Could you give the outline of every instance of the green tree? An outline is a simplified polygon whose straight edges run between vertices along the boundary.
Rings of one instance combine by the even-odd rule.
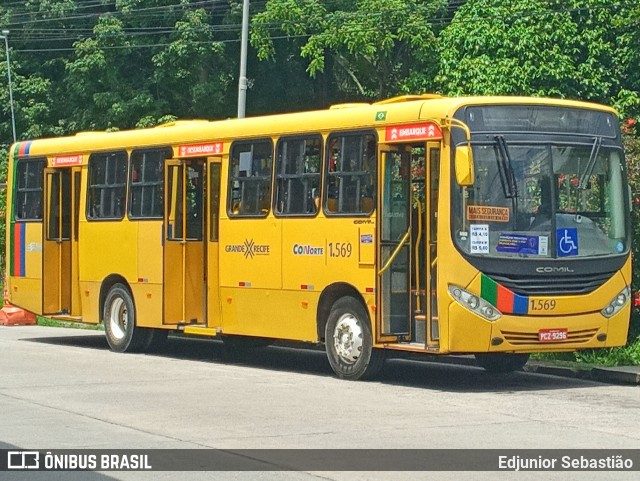
[[[204,9],[186,11],[183,17],[175,23],[174,32],[171,36],[171,42],[152,58],[154,69],[153,79],[156,89],[156,99],[161,99],[163,104],[172,106],[171,112],[179,116],[209,117],[216,114],[225,103],[225,98],[232,79],[223,56],[223,44],[214,40],[208,16]]]
[[[592,0],[470,0],[460,7],[452,21],[439,37],[440,68],[437,80],[442,91],[449,94],[514,94],[564,97],[597,101],[615,105],[626,115],[638,109],[638,82],[635,75],[629,75],[639,64],[640,56],[633,44],[639,40],[637,17],[640,8],[626,1]]]
[[[350,97],[370,99],[381,98],[409,90],[411,84],[408,80],[412,71],[433,72],[437,64],[435,54],[436,24],[447,3],[443,0],[368,0],[325,2],[318,0],[272,0],[267,3],[264,11],[254,15],[252,20],[251,43],[257,50],[258,58],[264,60],[273,59],[278,46],[271,37],[283,35],[300,47],[300,55],[308,62],[307,71],[312,78],[331,66],[332,73],[339,90]]]

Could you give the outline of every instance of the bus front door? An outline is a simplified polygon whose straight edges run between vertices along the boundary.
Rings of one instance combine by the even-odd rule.
[[[164,235],[163,274],[163,311],[165,324],[204,324],[206,311],[205,250],[205,219],[206,215],[205,202],[206,195],[205,188],[205,158],[171,160],[166,162],[165,167]]]
[[[78,239],[79,201],[81,174],[79,167],[56,169],[45,169],[45,195],[46,201],[44,218],[43,241],[43,313],[52,316],[80,316],[78,269]]]
[[[378,305],[381,306],[377,334],[377,342],[410,342],[412,337],[411,288],[411,181],[411,152],[390,151],[382,153],[382,191],[379,201],[379,247],[378,258],[380,262],[378,268],[378,276],[379,294]]]
[[[207,269],[207,323],[209,328],[217,328],[221,326],[221,309],[219,291],[219,223],[220,202],[221,157],[210,157],[208,160],[207,172],[208,170],[208,186],[207,191],[209,212],[208,221],[208,237],[206,257]]]

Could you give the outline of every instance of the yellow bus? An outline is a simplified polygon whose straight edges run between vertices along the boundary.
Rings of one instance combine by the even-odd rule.
[[[630,199],[618,120],[613,109],[592,103],[527,97],[483,97],[449,98],[426,94],[397,97],[370,104],[342,104],[326,110],[220,121],[178,121],[153,128],[116,132],[83,132],[73,136],[20,142],[11,147],[8,177],[7,280],[10,303],[40,315],[92,324],[103,322],[108,342],[113,351],[144,351],[173,331],[240,342],[284,340],[323,345],[336,376],[347,379],[371,378],[378,372],[387,353],[398,351],[431,354],[475,354],[479,365],[490,371],[504,372],[522,368],[530,353],[619,346],[625,344],[630,314]]]

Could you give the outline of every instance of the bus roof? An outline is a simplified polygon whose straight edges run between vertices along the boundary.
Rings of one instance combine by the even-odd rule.
[[[229,142],[246,138],[302,134],[308,132],[327,132],[331,130],[379,128],[418,120],[439,119],[452,116],[456,110],[465,105],[492,105],[507,104],[560,106],[608,111],[615,114],[612,108],[595,103],[537,97],[485,96],[461,97],[443,97],[432,94],[399,96],[374,103],[339,104],[328,109],[224,120],[180,120],[150,128],[108,132],[80,132],[72,136],[40,139],[15,143],[11,149],[15,156],[40,156],[74,154],[121,149],[125,150],[213,141]]]

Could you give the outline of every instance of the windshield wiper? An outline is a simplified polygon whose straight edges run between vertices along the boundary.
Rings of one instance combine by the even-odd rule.
[[[505,198],[511,199],[515,199],[518,197],[517,184],[512,164],[512,160],[508,150],[507,143],[503,136],[499,135],[495,137],[498,155],[496,157],[499,174]]]
[[[598,154],[602,143],[602,137],[595,137],[592,147],[589,159],[587,164],[585,170],[580,177],[578,185],[578,190],[585,190],[587,186],[588,180],[591,176],[593,172]]]

